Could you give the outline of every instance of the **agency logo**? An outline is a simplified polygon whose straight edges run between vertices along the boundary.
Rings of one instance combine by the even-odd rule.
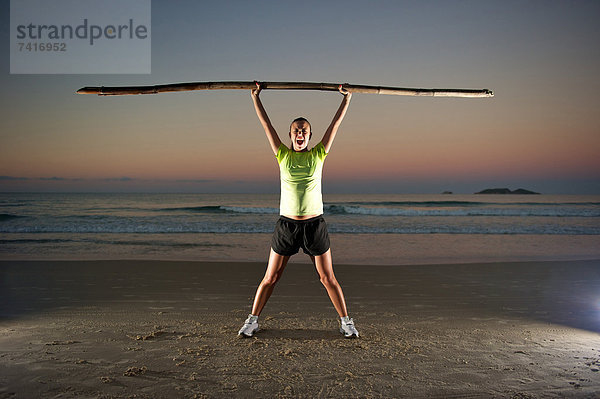
[[[10,21],[10,38],[11,74],[149,74],[151,70],[151,0],[11,0]]]

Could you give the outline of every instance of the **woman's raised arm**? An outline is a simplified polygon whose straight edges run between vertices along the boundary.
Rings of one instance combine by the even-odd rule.
[[[344,96],[341,103],[339,108],[321,140],[325,148],[325,152],[329,152],[330,149],[338,129],[340,126],[348,109],[348,105],[350,105],[350,100],[352,97],[352,93],[345,89],[340,84],[339,90]]]
[[[257,88],[252,90],[251,89],[251,94],[257,115],[264,129],[272,149],[276,156],[281,142],[281,141],[277,133],[273,127],[263,106],[259,96],[261,90],[260,83],[256,81]]]
[[[338,129],[345,115],[349,105],[352,95],[352,93],[344,89],[342,85],[340,85],[339,90],[344,96],[344,97],[331,123],[325,133],[321,141],[323,143],[326,153],[329,153],[331,146],[336,135]]]

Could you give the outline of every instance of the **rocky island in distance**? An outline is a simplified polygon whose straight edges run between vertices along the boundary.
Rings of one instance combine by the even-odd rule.
[[[540,193],[535,192],[528,190],[520,188],[515,190],[511,190],[507,188],[494,188],[492,189],[486,189],[476,193],[474,194],[535,194],[539,195]]]

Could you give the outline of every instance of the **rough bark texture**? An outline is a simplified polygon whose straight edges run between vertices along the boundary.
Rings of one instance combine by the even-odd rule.
[[[224,82],[193,82],[168,84],[148,86],[86,87],[79,89],[76,93],[83,94],[116,95],[151,94],[166,92],[191,91],[198,90],[219,90],[228,89],[249,90],[256,87],[256,83],[252,81],[226,81]],[[433,89],[392,87],[357,85],[343,83],[342,86],[347,90],[354,93],[360,93],[413,96],[458,97],[493,97],[493,91],[486,89]],[[304,90],[337,91],[341,83],[288,82],[260,82],[262,90]]]

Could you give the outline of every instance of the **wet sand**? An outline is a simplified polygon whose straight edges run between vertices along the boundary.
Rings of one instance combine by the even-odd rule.
[[[422,398],[475,397],[521,398],[599,398],[600,392],[600,261],[578,261],[402,266],[335,265],[336,274],[343,287],[350,311],[362,338],[350,341],[339,334],[336,314],[312,266],[290,263],[260,319],[261,330],[254,338],[240,339],[235,335],[249,311],[252,298],[265,267],[264,263],[128,261],[0,261],[0,398],[80,398],[343,397],[399,397]]]

